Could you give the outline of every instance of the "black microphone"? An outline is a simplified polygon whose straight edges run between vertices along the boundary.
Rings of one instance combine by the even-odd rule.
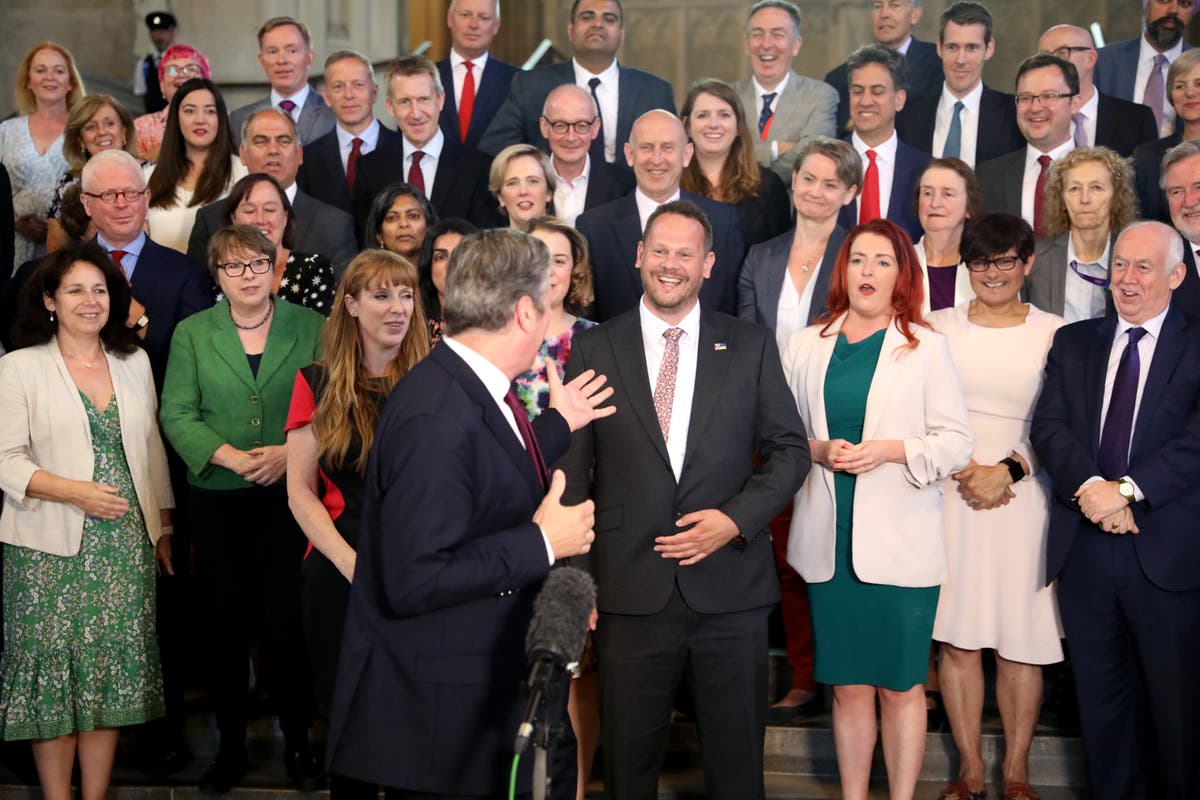
[[[561,567],[551,571],[536,599],[526,639],[526,653],[531,670],[527,685],[530,697],[523,719],[519,727],[514,747],[517,755],[525,750],[533,733],[534,723],[546,698],[553,695],[557,682],[566,675],[566,666],[579,660],[585,643],[591,614],[595,607],[596,587],[590,575],[576,567]]]

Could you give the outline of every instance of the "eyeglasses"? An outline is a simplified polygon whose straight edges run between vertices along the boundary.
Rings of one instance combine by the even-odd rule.
[[[997,258],[987,259],[974,259],[966,262],[966,266],[970,271],[979,273],[986,272],[990,267],[995,266],[998,270],[1005,271],[1011,271],[1017,264],[1021,262],[1020,258],[1013,256],[1002,256]]]
[[[193,64],[187,64],[182,66],[176,66],[172,65],[164,68],[164,74],[168,77],[174,77],[177,75],[182,75],[187,78],[192,78],[201,76],[203,72],[200,66]]]
[[[233,261],[217,264],[218,268],[225,272],[228,277],[234,278],[242,276],[248,267],[253,274],[264,274],[271,270],[272,264],[272,259],[266,257],[262,257],[246,262]]]
[[[1065,46],[1067,45],[1056,48],[1048,53],[1064,60],[1070,60],[1071,55],[1075,52],[1086,52],[1094,49],[1088,46]]]
[[[542,119],[546,121],[553,133],[557,135],[565,135],[569,128],[573,128],[577,135],[585,135],[589,133],[596,119],[594,116],[591,120],[570,122],[564,121],[553,121],[543,116]]]
[[[123,197],[128,203],[133,203],[149,191],[148,189],[139,190],[129,189],[122,190],[107,190],[101,193],[81,192],[82,195],[99,200],[106,204],[111,205],[115,203],[118,197]]]
[[[1015,96],[1015,102],[1018,107],[1025,106],[1032,104],[1034,100],[1038,100],[1043,106],[1047,106],[1061,99],[1073,97],[1078,93],[1072,93],[1046,92],[1041,94],[1019,94]]]

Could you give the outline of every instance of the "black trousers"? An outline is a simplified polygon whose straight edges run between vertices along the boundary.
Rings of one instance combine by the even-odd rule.
[[[765,796],[763,762],[767,692],[767,623],[770,607],[723,614],[699,614],[688,607],[676,587],[664,610],[652,615],[637,616],[602,613],[596,631],[605,772],[606,796],[615,800],[640,800],[657,797],[657,783],[667,748],[672,708],[681,681],[686,681],[693,703],[703,759],[707,795],[715,800],[760,800]]]
[[[210,492],[192,489],[190,514],[203,600],[208,656],[222,750],[236,752],[244,747],[248,715],[249,646],[254,639],[262,643],[268,660],[268,687],[277,704],[280,724],[289,750],[307,747],[307,730],[313,717],[313,689],[301,627],[300,606],[300,566],[307,541],[291,515],[285,494],[256,494],[237,492]]]

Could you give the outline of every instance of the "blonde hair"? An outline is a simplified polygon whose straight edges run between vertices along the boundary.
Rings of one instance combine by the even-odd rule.
[[[37,53],[46,49],[52,50],[60,54],[66,62],[72,85],[66,99],[67,108],[70,109],[86,95],[86,90],[81,76],[70,52],[59,44],[49,41],[44,41],[37,44],[27,52],[18,69],[15,81],[15,95],[17,110],[21,115],[33,114],[37,109],[36,97],[28,87],[32,62]]]
[[[112,97],[105,94],[91,94],[84,97],[71,108],[64,134],[63,154],[72,173],[78,176],[90,157],[82,140],[83,129],[95,114],[105,107],[109,107],[113,109],[121,124],[125,141],[120,149],[135,155],[136,143],[136,134],[132,115]]]

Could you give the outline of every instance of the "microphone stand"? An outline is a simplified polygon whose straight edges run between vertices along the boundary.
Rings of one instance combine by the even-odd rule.
[[[515,750],[518,758],[530,741],[534,746],[534,758],[532,788],[533,800],[545,800],[549,795],[551,777],[549,770],[549,755],[563,733],[562,721],[552,724],[548,720],[548,710],[558,702],[564,689],[569,687],[570,673],[561,663],[543,664],[549,670],[541,670],[536,664],[528,684],[530,695],[523,720],[518,730]]]

